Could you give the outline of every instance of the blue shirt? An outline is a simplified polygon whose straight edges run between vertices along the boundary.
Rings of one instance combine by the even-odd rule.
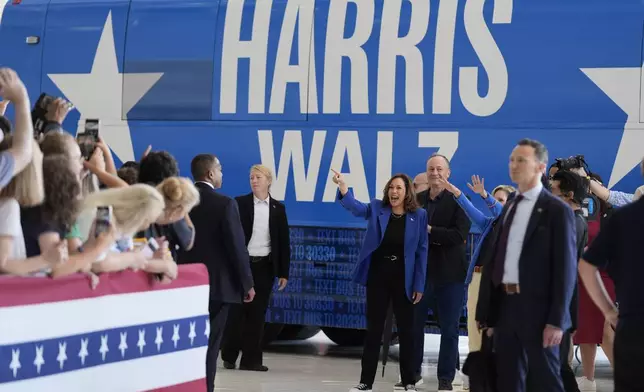
[[[9,183],[13,177],[14,170],[15,164],[15,160],[12,154],[8,151],[4,151],[0,153],[0,189],[5,187]]]
[[[461,194],[458,198],[454,198],[464,211],[470,220],[479,227],[480,227],[482,231],[475,245],[474,250],[471,256],[471,261],[467,272],[465,284],[469,284],[471,282],[473,270],[476,265],[484,240],[491,230],[493,226],[492,223],[496,220],[503,210],[503,206],[488,192],[488,196],[484,199],[487,206],[494,216],[490,217],[486,216],[473,205],[469,199],[461,192]]]

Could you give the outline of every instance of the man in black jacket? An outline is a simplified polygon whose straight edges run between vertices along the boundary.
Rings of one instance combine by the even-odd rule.
[[[429,225],[427,229],[430,243],[428,255],[427,281],[423,299],[417,307],[417,339],[416,350],[417,384],[420,384],[422,363],[424,354],[424,328],[430,306],[432,308],[441,330],[441,341],[438,364],[439,391],[451,391],[454,378],[459,361],[458,343],[459,337],[458,327],[463,308],[465,288],[464,284],[468,265],[466,258],[466,243],[471,224],[470,220],[451,195],[443,189],[440,180],[441,178],[448,179],[450,175],[450,163],[446,156],[434,153],[427,162],[427,175],[430,189],[417,194],[419,203],[427,212]]]
[[[251,302],[255,295],[253,280],[237,203],[230,197],[219,194],[214,190],[221,186],[222,168],[217,158],[210,154],[201,154],[193,158],[191,165],[192,174],[200,193],[200,204],[191,210],[190,217],[195,227],[196,233],[195,243],[191,250],[180,253],[180,263],[204,263],[208,269],[210,280],[210,300],[209,304],[210,330],[209,342],[206,357],[206,375],[208,392],[213,392],[219,349],[231,303],[238,304],[242,302]]]

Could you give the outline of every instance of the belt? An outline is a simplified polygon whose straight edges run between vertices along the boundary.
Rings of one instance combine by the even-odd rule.
[[[264,256],[250,256],[250,259],[251,263],[259,262],[264,260],[269,259],[270,255],[271,254]]]
[[[475,266],[474,271],[475,272],[481,273],[483,268],[482,266]]]
[[[504,283],[500,285],[501,289],[507,294],[509,295],[520,294],[520,288],[519,284],[512,283],[506,284]]]

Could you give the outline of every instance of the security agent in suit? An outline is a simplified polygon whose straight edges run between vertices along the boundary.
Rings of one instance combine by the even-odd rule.
[[[541,177],[548,159],[546,146],[537,141],[523,138],[512,151],[509,166],[511,179],[517,184],[518,192],[511,195],[505,206],[495,230],[494,244],[486,254],[476,315],[477,321],[489,334],[493,334],[498,375],[497,385],[500,392],[521,392],[530,391],[564,392],[560,371],[559,346],[565,331],[571,327],[570,307],[576,280],[576,223],[573,211],[570,207],[543,187]]]
[[[240,350],[242,354],[239,368],[242,370],[267,371],[268,367],[262,364],[262,340],[266,313],[275,279],[279,277],[278,286],[280,291],[285,288],[288,280],[290,265],[290,236],[285,206],[270,196],[269,191],[272,180],[272,171],[263,165],[254,165],[250,171],[250,182],[252,193],[236,198],[239,208],[247,248],[250,255],[251,267],[256,293],[254,301],[243,305],[234,305],[231,310],[226,327],[222,349],[222,359],[226,368],[234,369]]]
[[[458,345],[459,339],[459,321],[463,310],[465,290],[465,283],[468,267],[466,255],[466,240],[471,227],[470,219],[449,192],[445,190],[445,181],[450,175],[450,162],[444,155],[433,154],[427,162],[427,177],[430,188],[418,194],[418,202],[427,212],[429,225],[425,230],[430,239],[429,245],[425,291],[423,300],[416,309],[416,337],[415,354],[416,383],[422,382],[421,370],[424,354],[424,330],[429,308],[433,306],[433,314],[437,317],[441,332],[441,340],[437,373],[439,384],[438,391],[451,391],[459,361]]]
[[[201,154],[193,158],[191,165],[192,174],[200,193],[200,204],[191,210],[190,217],[196,229],[195,243],[191,250],[180,252],[179,263],[204,263],[208,269],[210,280],[210,300],[209,305],[210,333],[206,361],[206,375],[208,392],[213,392],[219,348],[230,306],[243,302],[251,302],[255,295],[254,285],[237,204],[232,198],[220,194],[214,190],[221,186],[222,178],[222,166],[217,158],[210,154]]]

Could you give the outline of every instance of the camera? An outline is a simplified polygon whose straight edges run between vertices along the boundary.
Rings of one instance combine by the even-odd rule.
[[[554,167],[556,167],[560,170],[569,170],[573,169],[584,168],[586,172],[590,174],[587,163],[585,160],[584,155],[578,155],[565,158],[556,158],[555,161]]]

